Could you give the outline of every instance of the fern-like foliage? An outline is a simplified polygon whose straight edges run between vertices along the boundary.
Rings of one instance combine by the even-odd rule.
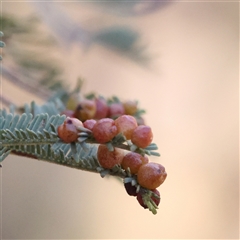
[[[0,120],[0,163],[11,153],[13,153],[37,159],[70,167],[95,172],[100,172],[102,171],[96,157],[97,148],[97,144],[77,143],[70,143],[72,144],[63,143],[59,138],[56,131],[57,126],[61,125],[64,121],[66,117],[65,115],[60,116],[59,114],[49,116],[48,113],[41,113],[34,116],[33,114],[29,112],[20,115],[16,114],[8,113],[4,110],[0,112],[1,115]],[[31,110],[42,111],[47,109],[47,106],[41,107],[31,103]],[[50,109],[52,106],[50,103]]]
[[[0,124],[0,163],[12,152],[21,155],[27,156],[38,159],[79,169],[97,172],[100,166],[96,158],[97,145],[91,144],[79,144],[75,143],[69,144],[63,143],[59,138],[56,131],[56,127],[62,124],[67,116],[53,115],[51,117],[46,113],[37,114],[34,118],[32,113],[24,113],[20,115],[14,115],[3,110],[1,111]]]
[[[58,141],[58,137],[55,130],[55,124],[60,124],[65,120],[65,116],[56,115],[51,117],[47,114],[40,114],[33,118],[33,115],[30,113],[24,113],[21,115],[14,115],[2,110],[0,120],[0,140],[1,138],[0,147],[2,155],[0,157],[1,161],[3,161],[5,157],[4,156],[12,151],[19,152],[23,154],[29,154],[35,156],[39,155],[43,146],[47,146],[53,144]]]

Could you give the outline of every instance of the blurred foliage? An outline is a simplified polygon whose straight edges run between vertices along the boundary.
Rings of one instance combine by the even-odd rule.
[[[63,70],[59,62],[56,57],[53,57],[54,47],[56,42],[50,34],[43,32],[39,26],[41,22],[35,17],[21,18],[11,15],[2,14],[2,29],[4,33],[3,41],[8,45],[4,50],[5,59],[3,69],[3,74],[6,79],[13,82],[16,85],[27,90],[22,86],[26,86],[21,82],[25,82],[27,84],[43,86],[49,90],[58,90],[66,87],[64,82],[61,78]],[[40,92],[36,91],[36,96],[40,96]],[[53,49],[50,52],[49,49]]]
[[[27,21],[26,24],[21,21],[17,21],[17,19],[12,16],[4,14],[4,15],[1,16],[1,27],[4,34],[3,40],[7,43],[10,38],[13,34],[25,33],[29,33],[31,30],[31,26],[30,21]]]
[[[121,55],[134,61],[138,64],[144,65],[149,64],[152,56],[148,53],[147,44],[142,44],[142,37],[138,30],[126,21],[125,16],[132,17],[136,17],[141,14],[149,14],[158,10],[169,3],[156,1],[157,2],[127,1],[107,1],[104,2],[100,1],[90,2],[87,5],[80,2],[74,2],[72,6],[80,11],[84,11],[84,7],[96,8],[91,17],[85,21],[83,17],[78,23],[73,17],[66,6],[58,2],[51,1],[45,2],[35,1],[30,3],[35,7],[36,11],[31,16],[19,17],[12,15],[3,14],[1,18],[1,24],[4,35],[3,40],[7,45],[3,53],[5,56],[3,76],[20,87],[25,88],[27,82],[32,85],[35,85],[25,89],[26,90],[44,88],[53,95],[57,93],[64,96],[66,89],[66,81],[63,77],[64,67],[62,62],[59,56],[55,56],[59,49],[58,41],[64,44],[64,47],[68,47],[74,43],[80,43],[78,47],[89,49],[95,44],[100,45]],[[35,94],[44,99],[47,94],[43,94],[38,91]],[[110,19],[108,13],[113,14]],[[22,85],[20,81],[26,81]],[[114,20],[109,23],[109,19]]]
[[[2,41],[0,41],[0,48],[1,48],[5,47],[5,43]],[[3,32],[0,31],[0,37],[3,37],[4,36]],[[2,60],[2,56],[0,54],[0,60]]]
[[[94,1],[93,4],[94,4],[99,8],[106,12],[106,11],[109,12],[114,15],[126,17],[133,17],[154,13],[154,12],[159,10],[169,4],[172,1],[145,1],[137,0],[131,1],[111,0],[102,1],[98,0],[100,1]]]
[[[112,27],[104,28],[94,34],[92,40],[95,43],[97,43],[117,51],[126,57],[128,57],[137,62],[146,63],[149,59],[151,57],[144,53],[145,47],[143,46],[138,44],[138,41],[140,37],[139,33],[126,26],[110,26]]]
[[[118,9],[118,11],[123,13],[127,10],[132,9],[131,11],[136,7],[136,3],[140,4],[140,1],[126,2],[124,3],[115,1],[111,2],[89,2],[88,7],[93,8],[97,8],[97,11],[88,19],[85,20],[81,19],[79,23],[72,17],[71,13],[64,3],[64,5],[52,1],[50,2],[44,2],[44,4],[40,2],[34,2],[32,3],[36,9],[38,15],[44,23],[48,25],[53,33],[57,36],[57,39],[67,46],[68,46],[74,43],[80,43],[79,47],[90,49],[92,45],[97,44],[114,51],[118,54],[120,54],[125,57],[129,58],[138,64],[147,63],[150,59],[150,55],[146,50],[146,46],[142,44],[142,37],[138,30],[129,24],[121,14],[110,17],[107,13],[110,8]],[[73,2],[74,10],[79,9],[79,13],[80,15],[86,5],[79,2]],[[149,13],[154,10],[158,9],[157,7],[152,9]],[[133,18],[135,16],[132,12]],[[155,4],[151,3],[151,6]]]
[[[126,27],[118,27],[114,26],[106,29],[103,29],[95,34],[94,39],[94,41],[98,42],[107,46],[114,47],[122,51],[131,51],[131,50],[134,46],[139,37],[138,33]]]

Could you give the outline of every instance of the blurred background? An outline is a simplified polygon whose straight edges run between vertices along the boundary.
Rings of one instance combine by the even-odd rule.
[[[21,2],[1,2],[2,29],[6,46],[3,50],[1,92],[3,99],[0,107],[5,107],[10,102],[20,106],[33,100],[41,104],[52,94],[45,87],[54,89],[60,85],[70,89],[74,87],[79,76],[85,79],[83,90],[86,93],[94,91],[108,97],[115,95],[124,100],[138,100],[141,107],[146,110],[145,119],[147,124],[153,128],[154,142],[158,145],[161,158],[151,157],[152,161],[158,162],[165,166],[168,176],[164,184],[160,186],[161,200],[157,215],[141,208],[136,199],[127,195],[122,184],[112,177],[102,179],[100,175],[81,171],[21,157],[9,156],[4,162],[1,171],[1,226],[2,239],[239,239],[239,133],[238,129],[239,109],[239,2],[167,2],[137,1],[131,2],[109,1]]]

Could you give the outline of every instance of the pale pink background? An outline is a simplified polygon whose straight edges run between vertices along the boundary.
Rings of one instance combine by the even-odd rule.
[[[142,34],[142,41],[149,44],[148,50],[154,56],[152,67],[143,67],[104,48],[96,45],[87,51],[83,51],[77,44],[66,48],[60,47],[57,53],[65,68],[65,76],[71,86],[75,84],[77,77],[82,76],[87,80],[83,92],[96,91],[105,96],[117,95],[122,99],[138,99],[141,107],[147,109],[146,122],[152,127],[154,134],[154,141],[159,146],[160,158],[152,157],[151,161],[156,161],[164,165],[168,173],[167,181],[159,188],[162,199],[156,216],[141,208],[135,199],[127,195],[122,185],[113,178],[102,179],[99,175],[58,166],[39,161],[12,156],[5,160],[1,171],[2,211],[2,238],[7,239],[167,239],[173,238],[178,239],[239,239],[239,152],[238,131],[239,89],[238,76],[239,12],[239,3],[217,2],[176,2],[153,14],[135,18],[127,18],[121,21],[134,27]],[[95,16],[107,25],[111,20],[111,16],[103,15],[90,7],[75,8],[72,2],[58,3],[71,14],[76,21],[85,22]],[[28,2],[2,2],[2,10],[24,16],[37,10]],[[21,103],[33,100],[31,95],[20,95],[20,91],[11,86],[3,78],[2,91],[7,92]]]

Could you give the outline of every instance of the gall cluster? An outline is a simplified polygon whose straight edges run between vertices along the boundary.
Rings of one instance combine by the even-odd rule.
[[[141,149],[147,148],[152,142],[153,136],[152,129],[148,126],[144,124],[143,119],[136,114],[138,110],[136,102],[130,101],[124,103],[118,102],[108,104],[103,98],[97,98],[93,99],[85,99],[76,104],[71,98],[66,106],[70,107],[62,113],[68,116],[63,124],[58,127],[58,135],[61,140],[66,143],[78,142],[82,133],[87,133],[86,141],[99,144],[97,154],[97,158],[102,168],[110,170],[116,166],[120,166],[128,175],[124,180],[124,185],[128,194],[135,197],[143,208],[150,208],[149,199],[156,209],[160,202],[160,194],[157,189],[165,180],[167,176],[165,169],[161,164],[149,161],[148,156]],[[120,133],[128,145],[123,146],[134,146],[134,148],[122,148],[123,145],[112,145],[111,150],[108,144],[112,142]]]
[[[118,98],[114,97],[111,99],[106,100],[106,99],[100,96],[95,97],[94,95],[89,98],[81,98],[79,94],[72,94],[69,99],[66,105],[66,110],[62,113],[67,116],[76,118],[84,122],[91,119],[99,120],[105,118],[110,118],[115,119],[120,116],[125,115],[130,115],[135,117],[139,125],[144,124],[144,120],[140,115],[142,111],[138,109],[138,105],[137,101],[129,101],[121,102]]]

